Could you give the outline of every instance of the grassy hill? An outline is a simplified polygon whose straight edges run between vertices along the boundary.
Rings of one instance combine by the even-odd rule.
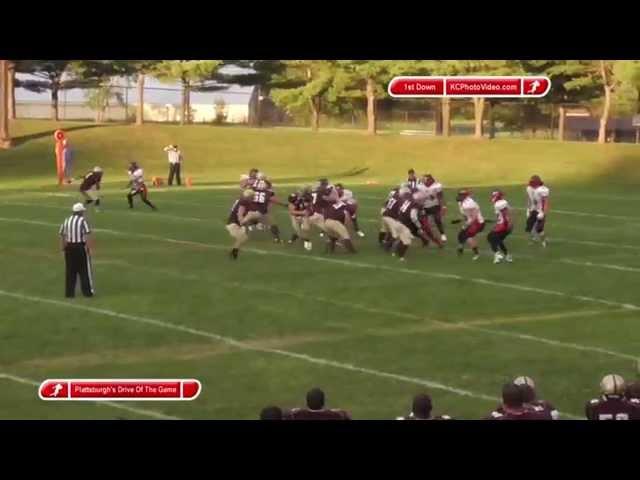
[[[145,169],[147,176],[167,174],[167,159],[161,148],[170,142],[179,144],[185,155],[184,173],[193,177],[194,184],[236,182],[240,174],[255,166],[262,169],[275,179],[314,179],[322,175],[359,182],[395,183],[401,180],[407,168],[413,167],[420,171],[430,171],[450,185],[494,185],[521,184],[534,171],[556,183],[593,183],[600,180],[625,186],[640,182],[640,146],[627,144],[596,145],[589,143],[505,139],[477,141],[466,137],[445,139],[439,138],[409,137],[393,134],[370,137],[359,131],[335,131],[314,133],[306,129],[276,128],[218,127],[203,125],[184,127],[173,125],[146,125],[142,127],[114,124],[99,125],[79,122],[56,123],[47,121],[21,120],[12,123],[11,130],[18,146],[14,149],[0,152],[0,164],[3,168],[1,188],[25,186],[36,187],[53,184],[55,176],[52,133],[58,127],[67,130],[76,152],[75,174],[79,175],[94,165],[101,165],[106,171],[106,182],[124,179],[124,171],[129,161],[138,161]]]

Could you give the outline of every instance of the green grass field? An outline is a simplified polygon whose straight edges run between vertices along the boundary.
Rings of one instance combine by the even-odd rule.
[[[57,244],[57,228],[79,197],[76,186],[55,187],[52,132],[58,126],[49,122],[21,121],[11,124],[18,148],[0,152],[0,224],[2,228],[0,292],[0,418],[42,419],[99,418],[253,419],[267,403],[289,407],[303,403],[306,390],[318,385],[327,392],[329,405],[348,408],[356,419],[388,419],[408,412],[412,396],[423,389],[432,393],[437,411],[459,418],[481,418],[495,406],[502,383],[516,375],[528,375],[537,380],[540,394],[557,405],[567,418],[582,416],[584,402],[596,394],[600,377],[613,371],[633,380],[640,351],[640,297],[636,283],[640,274],[639,146],[540,141],[445,139],[384,135],[373,139],[355,132],[312,133],[305,130],[195,126],[191,127],[64,124],[76,149],[76,175],[97,164],[106,168],[102,213],[88,212],[98,242],[94,256],[97,297],[68,301],[63,298],[63,260]],[[524,212],[519,209],[515,234],[508,240],[516,263],[493,266],[483,235],[483,259],[473,264],[469,255],[458,258],[451,244],[442,252],[412,246],[405,265],[379,250],[376,240],[379,207],[390,185],[402,181],[408,167],[431,172],[448,187],[449,211],[453,211],[453,188],[473,185],[486,217],[492,218],[488,197],[492,186],[503,188],[514,207],[524,207],[524,182],[533,173],[540,173],[552,190],[552,213],[548,221],[549,249],[530,244],[523,232]],[[255,165],[273,177],[280,197],[323,174],[352,188],[360,202],[360,220],[368,237],[357,240],[358,255],[325,255],[318,237],[310,254],[300,246],[274,245],[266,233],[255,232],[237,263],[226,256],[231,242],[224,226],[240,175]],[[46,403],[38,399],[35,384],[46,378],[199,378],[204,391],[194,402]],[[178,142],[185,155],[185,174],[194,178],[194,188],[150,189],[150,199],[160,207],[156,213],[139,204],[130,212],[125,200],[126,162],[137,159],[148,177],[167,174],[163,145]],[[291,230],[284,208],[277,208],[276,218],[287,239]],[[455,226],[448,225],[450,239],[455,239]]]

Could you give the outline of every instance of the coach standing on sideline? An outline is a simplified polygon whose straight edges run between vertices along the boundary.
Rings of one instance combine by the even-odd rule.
[[[91,230],[83,214],[86,209],[82,203],[75,203],[72,208],[73,214],[66,219],[62,224],[59,231],[61,246],[65,256],[66,277],[65,286],[65,296],[72,299],[75,295],[75,288],[78,274],[80,278],[82,292],[85,297],[92,297],[94,294],[92,272],[90,255],[93,245],[93,241],[90,235]]]
[[[181,184],[181,177],[180,175],[182,159],[182,154],[177,145],[173,144],[175,145],[170,145],[164,148],[164,151],[168,153],[169,168],[168,185],[172,187],[174,176],[175,176],[179,187]]]

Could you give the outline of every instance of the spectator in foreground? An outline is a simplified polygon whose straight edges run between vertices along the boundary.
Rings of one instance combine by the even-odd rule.
[[[412,411],[407,417],[398,417],[397,420],[451,420],[451,417],[447,415],[443,415],[435,417],[431,417],[432,409],[432,398],[427,394],[418,394],[413,398]]]
[[[520,386],[524,396],[523,400],[527,404],[538,410],[547,412],[553,420],[559,420],[559,411],[550,403],[548,401],[537,398],[534,381],[530,377],[522,376],[514,379],[514,384]]]
[[[314,388],[307,393],[306,398],[307,408],[293,408],[284,415],[284,419],[289,420],[351,420],[350,414],[344,410],[338,409],[329,409],[325,408],[325,394],[320,388]]]
[[[502,405],[492,412],[484,419],[489,420],[551,420],[550,414],[546,412],[537,411],[525,404],[522,389],[514,383],[508,383],[503,386],[502,393]]]
[[[270,406],[263,408],[260,414],[260,420],[283,420],[283,412],[281,408],[276,406]]]
[[[640,409],[634,404],[628,401],[624,396],[626,392],[625,380],[620,375],[610,374],[604,377],[600,384],[602,396],[591,400],[585,405],[585,415],[588,420],[602,421],[603,420],[640,420]]]

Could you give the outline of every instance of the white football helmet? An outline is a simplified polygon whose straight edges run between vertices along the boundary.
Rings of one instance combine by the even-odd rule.
[[[524,376],[520,376],[515,379],[513,383],[517,385],[529,385],[530,387],[535,389],[535,385],[534,381],[530,377]]]
[[[611,374],[604,376],[600,384],[601,391],[605,395],[623,395],[625,390],[625,383],[624,379],[620,375],[614,374]]]

